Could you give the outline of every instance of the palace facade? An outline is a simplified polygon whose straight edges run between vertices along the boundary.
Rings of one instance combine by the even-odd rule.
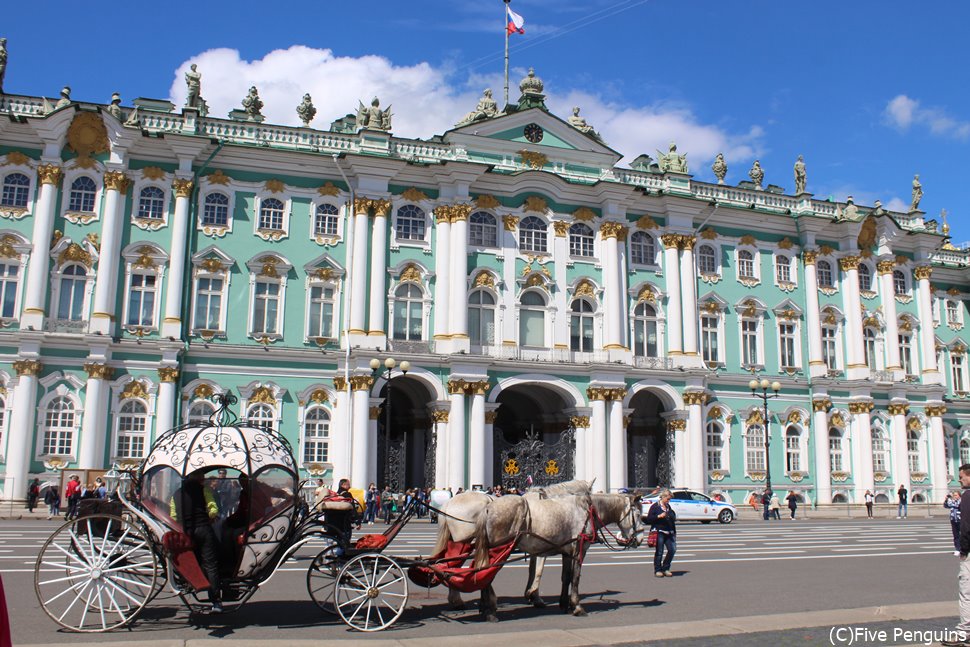
[[[695,181],[675,148],[657,163],[643,155],[629,169],[580,117],[562,120],[545,109],[540,79],[529,74],[518,102],[498,111],[485,100],[461,125],[427,141],[396,138],[376,103],[324,130],[263,124],[258,97],[226,119],[205,116],[205,102],[179,109],[165,101],[138,99],[133,108],[12,95],[0,96],[0,440],[0,462],[5,498],[23,498],[29,478],[59,479],[63,473],[138,464],[157,435],[178,424],[208,421],[217,393],[236,394],[235,414],[278,429],[294,446],[302,477],[441,487],[593,477],[603,491],[666,484],[722,493],[735,503],[764,486],[768,469],[776,490],[796,490],[812,503],[860,502],[867,488],[886,501],[904,484],[916,500],[939,501],[970,454],[970,377],[967,365],[968,252],[950,247],[945,229],[916,209],[906,214],[743,182],[739,187]],[[747,386],[752,377],[781,383],[766,409]],[[396,368],[371,370],[372,359],[396,359]]]

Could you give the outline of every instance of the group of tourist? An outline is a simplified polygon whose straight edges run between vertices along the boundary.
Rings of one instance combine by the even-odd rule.
[[[43,494],[43,502],[48,508],[48,520],[58,517],[60,513],[62,501],[66,499],[67,505],[65,515],[67,520],[75,519],[78,515],[80,501],[84,499],[105,499],[108,495],[107,486],[101,477],[96,478],[94,482],[82,485],[80,479],[77,475],[72,475],[64,489],[64,496],[62,500],[58,485],[49,484],[44,488],[39,478],[34,478],[28,486],[27,501],[28,510],[32,513],[37,506],[41,498],[41,489],[45,490]]]

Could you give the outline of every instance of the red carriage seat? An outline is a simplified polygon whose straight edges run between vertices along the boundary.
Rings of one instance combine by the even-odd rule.
[[[473,548],[471,543],[449,541],[445,549],[430,557],[429,561],[435,566],[413,566],[408,569],[409,579],[417,585],[426,588],[431,588],[441,584],[442,580],[438,573],[439,569],[455,569],[460,568],[471,554]]]
[[[484,589],[490,585],[499,571],[505,563],[515,546],[516,539],[506,544],[489,549],[489,565],[480,569],[472,568],[455,568],[442,571],[447,585],[450,589],[454,589],[464,593],[470,593]]]
[[[197,591],[207,590],[211,585],[202,570],[194,551],[191,538],[185,533],[173,530],[165,533],[162,538],[163,547],[172,555],[173,564],[177,572]]]

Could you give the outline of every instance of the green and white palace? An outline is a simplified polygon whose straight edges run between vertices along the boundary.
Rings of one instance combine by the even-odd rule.
[[[265,124],[256,89],[225,119],[210,116],[196,86],[186,107],[149,99],[105,105],[7,94],[0,98],[0,463],[5,499],[24,498],[28,481],[138,464],[156,436],[181,423],[208,420],[217,394],[235,394],[234,414],[275,428],[292,443],[303,478],[442,488],[594,477],[597,491],[671,484],[721,494],[737,504],[764,486],[768,469],[775,490],[794,490],[814,504],[859,503],[867,488],[885,502],[904,484],[916,501],[939,501],[970,454],[970,379],[966,301],[970,296],[969,253],[949,245],[946,229],[914,207],[907,213],[813,198],[801,182],[794,195],[761,183],[760,166],[739,186],[694,181],[675,145],[657,161],[641,155],[628,169],[577,112],[563,120],[546,109],[540,79],[531,73],[521,83],[522,98],[502,109],[487,95],[459,125],[428,140],[398,139],[377,100],[321,130]],[[781,383],[780,395],[764,404],[747,386],[752,377]],[[316,112],[306,98],[301,117]]]

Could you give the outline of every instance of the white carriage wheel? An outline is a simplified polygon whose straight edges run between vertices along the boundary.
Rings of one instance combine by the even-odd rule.
[[[336,552],[338,547],[336,541],[328,540],[330,545],[327,546],[316,555],[307,571],[307,587],[310,597],[321,610],[330,615],[336,615],[337,611],[334,602],[334,593],[337,576],[340,570],[340,566]]]
[[[378,631],[391,626],[400,616],[406,606],[408,598],[408,582],[405,572],[394,559],[379,553],[364,553],[349,560],[341,570],[337,578],[335,593],[335,602],[338,613],[345,624],[358,630],[367,632]]]
[[[68,630],[78,632],[104,632],[124,626],[134,619],[156,591],[157,558],[149,537],[141,527],[114,515],[96,514],[65,523],[53,533],[43,546],[36,561],[34,576],[35,591],[40,605],[51,619]]]

